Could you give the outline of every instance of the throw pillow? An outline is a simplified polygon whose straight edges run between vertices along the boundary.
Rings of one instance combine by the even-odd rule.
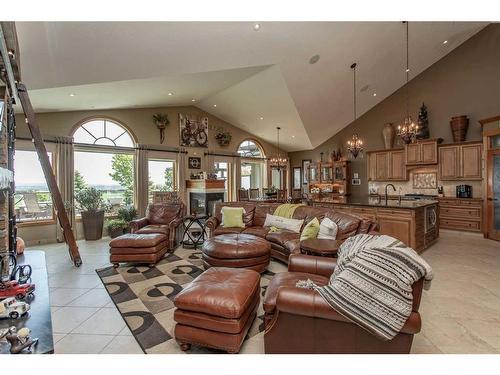
[[[328,218],[324,218],[321,222],[321,223],[319,227],[319,232],[317,238],[320,239],[328,239],[335,240],[337,236],[338,228],[337,224],[330,219]]]
[[[243,207],[224,207],[221,209],[222,215],[222,226],[226,228],[234,228],[236,227],[241,228],[245,227],[243,220],[243,216],[245,211]]]
[[[308,239],[317,238],[319,230],[320,230],[320,224],[319,219],[315,218],[309,222],[304,228],[301,234],[300,239],[302,241]]]
[[[283,229],[299,233],[302,226],[304,220],[293,219],[285,218],[278,216],[266,214],[266,219],[263,227],[271,227],[273,226],[280,229]]]

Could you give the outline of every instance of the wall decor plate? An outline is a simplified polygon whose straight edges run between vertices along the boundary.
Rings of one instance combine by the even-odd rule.
[[[437,173],[435,172],[427,172],[423,173],[414,173],[413,176],[413,188],[426,189],[437,189]]]
[[[188,163],[189,169],[201,169],[201,157],[189,157],[188,159]]]
[[[179,113],[180,144],[180,146],[185,147],[201,147],[208,148],[208,117],[198,117],[186,114]]]

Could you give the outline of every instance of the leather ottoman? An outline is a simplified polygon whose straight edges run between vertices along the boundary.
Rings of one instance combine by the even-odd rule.
[[[245,234],[226,234],[213,237],[204,242],[202,249],[202,258],[205,269],[212,267],[219,267],[242,268],[252,269],[260,273],[265,271],[270,262],[271,244],[266,240],[253,235]]]
[[[141,263],[145,263],[152,266],[160,260],[168,250],[168,238],[165,234],[155,233],[153,234],[126,234],[118,237],[110,241],[110,262],[116,267],[118,267],[120,262]]]
[[[176,297],[174,301],[175,306],[174,319],[177,323],[174,330],[175,338],[183,351],[189,350],[192,344],[218,349],[231,353],[238,353],[245,337],[256,316],[260,300],[260,275],[256,271],[244,269],[220,268],[213,267],[207,270],[193,281],[182,291]]]

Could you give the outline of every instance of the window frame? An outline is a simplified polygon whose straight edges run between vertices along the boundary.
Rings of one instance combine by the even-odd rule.
[[[173,165],[173,186],[172,191],[176,191],[177,183],[177,162],[175,159],[163,157],[148,156],[147,158],[148,170],[148,181],[149,181],[150,172],[149,169],[149,161],[164,162],[171,162]],[[150,197],[149,184],[148,182],[147,190],[147,198],[148,204],[153,202],[149,200]]]

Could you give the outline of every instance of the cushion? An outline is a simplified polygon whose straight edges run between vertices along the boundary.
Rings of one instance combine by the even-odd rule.
[[[144,248],[153,247],[159,244],[167,239],[165,235],[156,233],[154,234],[125,234],[116,238],[112,239],[108,245],[112,248]]]
[[[222,213],[222,226],[225,228],[244,228],[245,226],[243,219],[243,215],[245,211],[243,207],[223,207],[221,211]]]
[[[136,233],[141,234],[146,234],[159,233],[164,234],[168,236],[169,234],[169,226],[167,225],[156,224],[152,224],[143,227],[137,231],[136,232]]]
[[[254,235],[261,238],[265,238],[265,237],[269,231],[269,228],[265,227],[252,226],[245,229],[244,229],[242,233],[247,234]]]
[[[221,226],[218,226],[214,231],[214,236],[222,235],[227,234],[235,234],[240,233],[242,232],[244,228],[225,228]]]
[[[266,240],[279,245],[284,246],[286,242],[291,240],[300,239],[300,235],[298,233],[291,231],[285,230],[281,230],[278,232],[269,232],[266,236]]]
[[[306,225],[302,231],[300,238],[301,241],[308,239],[316,238],[320,229],[320,224],[318,219],[314,218]]]
[[[335,240],[337,235],[338,229],[338,228],[337,224],[330,219],[328,218],[324,218],[321,222],[319,229],[319,232],[317,236],[318,239],[328,239]]]
[[[269,227],[273,226],[277,228],[282,229],[289,230],[300,234],[300,230],[304,221],[304,220],[291,219],[285,218],[278,216],[267,214],[265,222],[263,227]]]
[[[183,209],[183,204],[153,203],[150,203],[147,208],[146,216],[150,224],[168,224],[177,218],[181,213]]]

